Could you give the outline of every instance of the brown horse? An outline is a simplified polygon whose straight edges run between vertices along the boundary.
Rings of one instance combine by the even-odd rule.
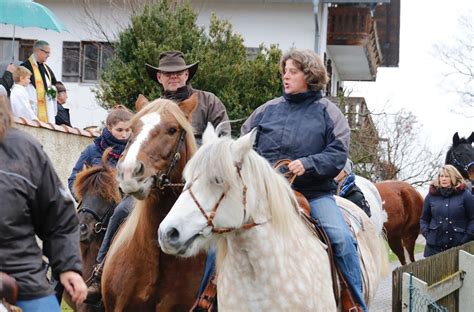
[[[81,252],[83,263],[83,275],[86,279],[91,276],[98,252],[104,236],[107,225],[113,210],[122,198],[118,186],[116,179],[116,170],[108,164],[107,157],[112,148],[108,148],[104,153],[100,164],[92,167],[87,167],[77,175],[74,184],[74,189],[76,196],[80,203],[78,210],[80,229]],[[85,304],[75,305],[65,292],[65,299],[69,305],[77,311],[103,311],[103,307],[98,307]]]
[[[125,193],[135,196],[139,200],[127,220],[122,227],[113,242],[106,259],[102,279],[103,302],[107,311],[188,311],[195,300],[203,272],[205,256],[186,259],[179,258],[162,253],[157,243],[156,229],[175,202],[182,189],[182,172],[185,165],[196,150],[196,146],[190,121],[191,115],[197,104],[197,98],[194,96],[178,105],[171,101],[160,99],[146,105],[131,121],[132,131],[131,140],[117,166],[120,186]]]
[[[379,192],[383,201],[383,205],[389,219],[383,224],[386,232],[389,245],[392,250],[397,256],[402,265],[406,264],[404,248],[407,252],[411,262],[415,262],[414,253],[415,243],[420,231],[420,218],[423,207],[423,198],[416,189],[406,182],[400,181],[386,181],[374,184]]]

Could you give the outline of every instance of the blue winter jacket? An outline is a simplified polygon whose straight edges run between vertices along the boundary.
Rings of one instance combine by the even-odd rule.
[[[421,233],[426,239],[427,248],[425,250],[425,256],[429,256],[456,246],[461,245],[474,239],[474,196],[462,185],[455,189],[451,195],[443,196],[439,191],[439,189],[431,185],[429,194],[425,197],[423,212],[420,221]]]
[[[109,164],[115,167],[120,156],[124,150],[127,144],[127,140],[120,140],[114,137],[108,129],[104,128],[100,136],[94,139],[94,143],[90,144],[86,148],[81,154],[73,169],[69,178],[68,179],[68,186],[70,191],[73,196],[77,199],[73,190],[73,186],[77,173],[83,170],[85,165],[92,166],[99,165],[101,162],[102,155],[105,150],[109,147],[113,147],[113,149],[109,155],[108,160]]]
[[[306,171],[303,175],[296,178],[293,185],[294,189],[304,194],[309,200],[328,194],[334,194],[336,190],[336,184],[333,179],[344,167],[348,154],[350,131],[347,121],[338,107],[333,103],[322,97],[321,91],[309,91],[304,93],[294,94],[288,94],[270,101],[256,109],[243,125],[241,131],[242,135],[257,127],[256,151],[272,164],[281,159],[301,160]]]

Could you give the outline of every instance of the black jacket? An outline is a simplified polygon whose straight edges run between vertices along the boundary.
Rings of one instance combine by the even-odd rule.
[[[14,84],[12,73],[6,70],[5,71],[2,77],[0,77],[0,83],[6,90],[9,97],[10,95],[11,89]]]
[[[17,129],[11,128],[4,139],[0,144],[0,269],[16,279],[19,286],[19,299],[24,300],[54,294],[46,276],[47,270],[42,258],[43,254],[48,257],[53,273],[56,277],[64,271],[73,271],[81,273],[82,267],[79,245],[79,223],[71,197],[61,183],[49,159],[38,142],[29,135]],[[35,234],[43,241],[42,251],[37,244]]]
[[[57,103],[57,114],[55,117],[55,121],[56,125],[66,125],[70,127],[71,127],[70,116],[69,109],[65,108],[61,104]]]
[[[53,72],[51,68],[47,65],[43,63],[38,65],[38,67],[42,76],[45,90],[47,90],[48,85],[47,87],[46,79],[45,79],[47,76],[45,68],[46,66],[51,76],[51,85],[55,85],[57,81]],[[20,65],[27,68],[31,71],[32,75],[30,79],[32,85],[36,88],[34,71],[33,70],[32,66],[28,59],[27,59]]]
[[[369,217],[371,217],[371,214],[370,207],[361,190],[358,186],[354,184],[346,193],[343,197],[349,200],[354,203],[362,209],[368,216]]]

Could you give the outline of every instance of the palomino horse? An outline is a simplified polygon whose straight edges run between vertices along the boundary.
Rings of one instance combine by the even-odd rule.
[[[196,95],[178,105],[172,101],[160,99],[144,106],[131,121],[132,136],[129,144],[117,166],[120,188],[126,193],[134,196],[139,200],[128,218],[116,236],[106,258],[102,279],[103,302],[107,311],[188,311],[192,306],[196,298],[204,267],[205,255],[189,259],[181,259],[161,253],[156,241],[156,229],[176,200],[182,189],[182,171],[186,163],[196,151],[196,146],[190,121],[191,115],[197,104]]]
[[[453,141],[452,145],[448,151],[446,155],[445,163],[453,165],[463,175],[464,179],[469,180],[468,170],[468,166],[474,161],[474,147],[471,145],[474,141],[474,132],[467,138],[460,138],[457,132],[453,135]],[[472,177],[471,180],[474,180]]]
[[[285,178],[274,170],[265,159],[258,155],[252,148],[255,138],[255,130],[235,141],[229,138],[218,138],[210,125],[204,135],[204,144],[187,165],[184,174],[186,185],[184,190],[166,218],[162,222],[158,230],[160,246],[164,252],[189,258],[206,249],[213,243],[217,243],[217,269],[218,309],[224,311],[337,311],[336,300],[333,292],[330,263],[325,245],[314,235],[310,226],[302,220],[298,212],[298,206],[294,193]],[[348,210],[360,226],[358,232],[359,247],[362,257],[361,265],[364,277],[364,289],[368,302],[374,296],[383,267],[387,267],[387,253],[382,240],[377,234],[374,227],[363,211],[352,203],[342,198],[338,198],[338,204]]]
[[[76,177],[74,184],[75,193],[80,203],[78,210],[80,226],[81,253],[83,262],[83,273],[86,278],[91,276],[98,252],[109,220],[115,207],[121,201],[121,196],[116,179],[116,170],[108,164],[107,159],[111,147],[104,152],[100,165],[87,168],[80,172]],[[75,306],[66,291],[64,296],[69,305],[75,308],[75,311],[102,311],[103,307],[97,307],[85,304]]]
[[[381,196],[384,203],[384,208],[388,215],[388,219],[384,225],[389,245],[392,250],[397,256],[402,265],[406,265],[405,250],[407,253],[411,262],[415,262],[414,253],[415,243],[420,231],[420,219],[423,207],[423,198],[416,189],[406,182],[400,181],[384,181],[375,184]]]

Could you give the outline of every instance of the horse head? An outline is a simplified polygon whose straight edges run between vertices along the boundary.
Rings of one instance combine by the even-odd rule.
[[[468,179],[468,171],[469,165],[474,162],[474,147],[471,145],[474,141],[474,132],[467,138],[460,138],[457,132],[453,135],[453,141],[452,145],[446,154],[446,158],[445,163],[455,166],[465,179]]]
[[[143,106],[131,121],[132,134],[129,142],[117,165],[119,186],[124,193],[132,195],[138,199],[144,199],[149,195],[152,188],[162,188],[171,181],[181,181],[181,172],[186,161],[190,159],[196,148],[192,127],[190,123],[192,113],[197,106],[197,96],[193,95],[188,99],[178,104],[170,100],[158,99]]]
[[[98,237],[104,234],[106,229],[107,224],[115,206],[120,202],[121,196],[116,179],[116,172],[114,168],[108,164],[107,159],[112,148],[109,148],[104,151],[101,162],[98,166],[87,167],[77,175],[74,184],[75,193],[80,203],[78,210],[80,225],[80,238],[82,243],[89,243],[93,237]]]
[[[210,124],[203,135],[203,145],[186,166],[184,173],[186,184],[182,193],[166,217],[161,223],[158,230],[159,244],[164,253],[188,257],[196,254],[201,250],[205,250],[225,233],[247,229],[257,225],[265,223],[271,218],[273,225],[285,225],[285,218],[282,213],[266,208],[278,206],[270,203],[272,201],[280,201],[286,208],[297,205],[296,200],[288,184],[282,175],[276,173],[267,161],[256,153],[253,149],[256,133],[254,131],[234,141],[229,137],[218,138]]]

